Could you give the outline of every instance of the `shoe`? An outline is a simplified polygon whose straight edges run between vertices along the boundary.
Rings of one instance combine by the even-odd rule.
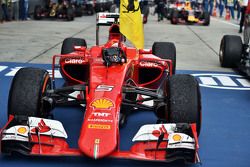
[[[242,33],[242,29],[240,29],[238,33]]]

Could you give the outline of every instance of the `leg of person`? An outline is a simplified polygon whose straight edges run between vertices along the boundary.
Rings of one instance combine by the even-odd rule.
[[[213,0],[210,0],[209,5],[210,9],[209,7],[209,13],[212,17],[213,7],[214,7],[213,4]]]
[[[3,17],[5,21],[9,21],[9,18],[7,6],[6,4],[2,4],[2,8],[4,17]]]
[[[15,20],[18,20],[19,18],[19,7],[17,6],[19,6],[18,2],[14,2],[13,5],[13,15]]]
[[[237,20],[241,19],[240,18],[241,12],[241,8],[238,0],[237,2]]]
[[[27,20],[28,18],[28,0],[25,0],[24,3],[24,20]]]
[[[10,22],[12,19],[13,21],[13,7],[12,2],[9,2],[7,5],[8,13]]]
[[[244,25],[245,14],[246,8],[244,5],[241,10],[241,15],[240,26],[239,33],[242,33],[243,23]]]
[[[20,4],[19,7],[20,5],[19,9],[20,15],[19,13],[20,17],[19,15],[20,19],[20,20],[24,20],[24,0],[20,0],[19,3]]]
[[[222,17],[224,9],[224,5],[222,3],[221,1],[219,5],[220,17]]]
[[[229,8],[231,15],[232,19],[236,18],[234,16],[234,8],[235,7],[231,6]]]
[[[3,16],[2,5],[1,0],[0,1],[0,22],[1,24],[3,20]]]

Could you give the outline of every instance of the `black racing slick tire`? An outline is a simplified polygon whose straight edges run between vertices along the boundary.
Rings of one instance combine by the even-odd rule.
[[[154,42],[153,46],[152,47],[152,53],[158,57],[162,58],[163,59],[168,59],[172,60],[172,74],[175,74],[176,68],[176,48],[174,44],[175,43],[167,42]]]
[[[74,13],[74,9],[72,7],[68,7],[66,11],[67,16],[65,17],[67,17],[67,21],[73,21],[75,16]]]
[[[86,43],[85,39],[77,38],[68,38],[64,39],[61,50],[61,54],[68,54],[73,52],[74,50],[74,46],[82,46],[87,47],[87,43]]]
[[[234,68],[235,67],[240,63],[241,58],[243,50],[243,46],[241,37],[240,36],[230,35],[224,35],[221,41],[219,55],[220,63],[222,67]]]
[[[28,116],[43,117],[47,117],[51,109],[44,103],[43,102],[42,98],[47,89],[51,89],[51,80],[48,72],[47,71],[42,69],[36,68],[26,67],[28,68],[23,68],[18,71],[14,77],[10,88],[8,103],[8,117],[9,115]]]
[[[210,16],[208,12],[204,12],[204,20],[203,24],[204,26],[208,26],[210,23]]]
[[[173,8],[171,20],[171,24],[177,24],[179,21],[179,14],[178,10],[174,9]]]
[[[168,85],[168,121],[171,123],[196,123],[197,131],[198,136],[200,134],[201,124],[201,97],[200,92],[199,85],[195,78],[193,76],[185,74],[177,74],[179,75],[174,75],[169,78]]]
[[[41,5],[36,5],[34,11],[34,19],[37,20],[41,20],[42,18],[41,13],[42,15],[42,9]]]

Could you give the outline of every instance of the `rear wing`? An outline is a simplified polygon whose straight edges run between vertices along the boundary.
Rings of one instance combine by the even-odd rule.
[[[97,13],[97,26],[109,26],[115,23],[117,23],[118,25],[119,21],[119,13]]]
[[[96,21],[97,19],[96,26],[96,45],[99,45],[99,26],[111,26],[113,24],[119,24],[119,13],[97,13],[97,17]]]

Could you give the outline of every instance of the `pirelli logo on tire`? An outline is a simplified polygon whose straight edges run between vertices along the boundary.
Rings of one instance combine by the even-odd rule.
[[[110,125],[98,124],[88,124],[88,128],[91,129],[100,129],[107,130],[111,129],[111,126]]]

